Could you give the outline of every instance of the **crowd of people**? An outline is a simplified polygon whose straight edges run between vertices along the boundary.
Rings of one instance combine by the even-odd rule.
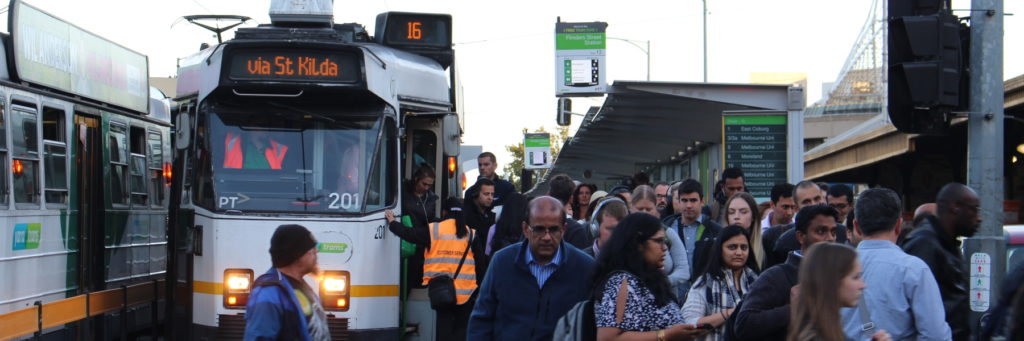
[[[408,193],[403,193],[403,213],[413,218],[404,224],[388,210],[389,230],[415,247],[416,264],[421,267],[408,286],[430,288],[432,306],[437,312],[436,340],[876,340],[987,340],[995,334],[1024,340],[1022,315],[1024,264],[1009,274],[1003,291],[1018,299],[1003,298],[993,317],[980,327],[969,322],[968,283],[957,238],[974,235],[980,224],[978,193],[963,184],[949,183],[940,188],[934,202],[917,208],[913,222],[903,220],[903,201],[897,192],[886,188],[869,188],[856,195],[850,186],[807,182],[775,184],[767,201],[759,204],[746,188],[742,169],[725,169],[714,193],[704,193],[704,185],[693,179],[651,184],[645,178],[605,191],[594,184],[580,183],[563,174],[549,177],[547,194],[529,199],[494,174],[497,163],[493,153],[482,153],[478,159],[481,177],[465,194],[464,202],[445,200],[442,218],[431,216],[437,198],[429,192],[433,171],[416,172]],[[274,279],[290,273],[287,268],[263,275],[258,282],[291,284]],[[253,302],[268,302],[254,294]]]

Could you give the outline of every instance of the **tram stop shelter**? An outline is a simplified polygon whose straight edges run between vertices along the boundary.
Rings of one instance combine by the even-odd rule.
[[[705,186],[711,185],[722,167],[723,112],[772,110],[788,112],[790,125],[789,149],[797,151],[789,153],[790,164],[789,177],[802,178],[802,120],[800,116],[804,103],[802,89],[781,85],[689,83],[629,81],[615,81],[599,109],[588,111],[575,135],[564,144],[551,169],[528,194],[535,195],[547,193],[547,180],[554,174],[567,174],[575,180],[597,184],[599,188],[609,189],[623,179],[641,171],[652,175],[652,180],[670,181],[685,177],[699,178]]]

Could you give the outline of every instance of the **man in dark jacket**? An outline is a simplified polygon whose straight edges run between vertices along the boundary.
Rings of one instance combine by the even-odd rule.
[[[980,202],[977,194],[973,189],[958,183],[949,183],[941,189],[937,197],[937,216],[929,217],[911,232],[906,238],[903,248],[907,253],[919,257],[929,266],[938,284],[946,313],[946,321],[952,330],[954,341],[968,340],[972,334],[969,319],[970,308],[969,304],[967,275],[964,271],[964,267],[959,243],[956,238],[960,236],[970,237],[976,233],[981,223],[979,214]]]
[[[275,231],[271,239],[270,251],[273,267],[256,279],[246,307],[246,324],[244,340],[330,340],[326,314],[315,291],[303,279],[304,275],[318,272],[316,242],[309,230],[300,225],[281,225]]]
[[[798,284],[798,272],[804,252],[814,243],[835,241],[838,211],[828,205],[811,205],[804,207],[799,211],[795,225],[797,239],[801,245],[801,250],[790,253],[785,263],[768,269],[752,284],[737,316],[733,331],[740,340],[785,340],[790,318],[790,295],[794,286]]]
[[[801,249],[801,245],[798,242],[793,228],[794,224],[788,224],[769,228],[762,237],[766,258],[764,265],[764,269],[768,268],[786,261],[788,253]],[[794,188],[793,198],[795,199],[798,210],[809,205],[816,205],[825,203],[825,194],[818,185],[810,181],[805,180],[797,184]],[[846,227],[839,222],[837,226],[837,232],[836,241],[840,243],[847,243]]]
[[[669,228],[676,229],[686,249],[689,263],[691,267],[691,278],[698,278],[704,271],[709,260],[711,247],[715,239],[721,230],[721,226],[709,219],[699,220],[702,216],[701,209],[703,202],[703,192],[700,183],[693,179],[685,179],[678,188],[676,201],[679,205],[680,216],[669,224]]]
[[[481,178],[474,185],[467,189],[461,214],[464,222],[469,228],[473,229],[475,235],[471,245],[477,273],[481,274],[485,273],[488,265],[489,259],[486,254],[486,244],[491,226],[495,224],[495,215],[491,210],[492,208],[495,184],[486,178]],[[482,283],[482,277],[477,275],[477,280],[478,284]]]
[[[511,245],[497,252],[492,259],[491,268],[486,274],[471,316],[468,329],[468,340],[551,340],[556,322],[577,303],[587,298],[589,289],[593,284],[591,280],[593,260],[588,256],[570,244],[562,241],[561,237],[565,227],[564,205],[555,198],[544,196],[530,201],[528,222],[522,228],[527,241]]]
[[[572,216],[568,213],[567,209],[571,207],[569,203],[575,188],[575,184],[569,176],[564,174],[559,174],[554,176],[548,181],[549,185],[549,190],[548,195],[559,200],[564,204],[566,213],[566,229],[562,239],[576,247],[578,249],[582,250],[593,245],[593,237],[591,232],[581,224],[572,219]]]
[[[495,192],[492,206],[502,206],[506,197],[511,193],[517,191],[512,183],[497,176],[496,173],[497,164],[495,155],[490,152],[483,152],[477,157],[478,163],[479,179],[487,179],[493,182]]]

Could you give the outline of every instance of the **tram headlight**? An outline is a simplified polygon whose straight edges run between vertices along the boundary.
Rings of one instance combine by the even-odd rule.
[[[350,302],[350,289],[351,285],[350,274],[348,271],[324,271],[323,275],[320,282],[320,295],[323,305],[326,310],[337,311],[345,311],[349,310]]]
[[[248,297],[251,291],[254,278],[254,272],[250,269],[227,269],[224,271],[223,286],[223,303],[225,308],[234,309],[239,309],[244,308],[247,303]]]

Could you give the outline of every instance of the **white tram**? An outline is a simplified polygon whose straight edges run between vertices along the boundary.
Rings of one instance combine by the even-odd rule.
[[[420,162],[431,164],[436,170],[435,190],[442,198],[460,193],[456,160],[461,133],[455,108],[453,53],[451,46],[451,17],[447,15],[388,12],[377,17],[376,37],[371,37],[360,24],[333,24],[330,1],[310,2],[318,5],[294,12],[293,1],[272,1],[271,24],[237,30],[234,39],[207,48],[181,62],[179,70],[172,197],[170,277],[174,279],[172,339],[239,339],[244,329],[244,310],[253,279],[270,269],[269,240],[276,227],[283,224],[302,224],[311,230],[319,242],[319,262],[324,274],[318,281],[306,278],[317,289],[330,317],[332,334],[354,340],[397,340],[404,328],[400,328],[401,261],[398,238],[387,232],[384,209],[398,210],[404,180]]]

